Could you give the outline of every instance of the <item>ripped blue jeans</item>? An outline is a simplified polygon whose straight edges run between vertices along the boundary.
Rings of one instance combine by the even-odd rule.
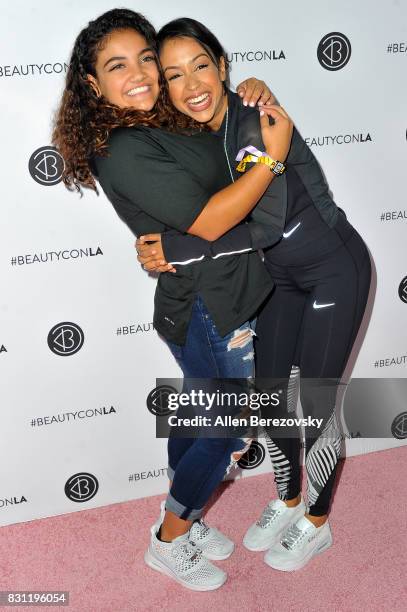
[[[172,483],[166,502],[166,509],[185,520],[196,520],[202,515],[204,508],[210,497],[225,475],[250,445],[250,441],[239,437],[221,438],[200,437],[194,438],[178,438],[170,433],[168,443],[168,454],[169,460],[168,475]],[[185,345],[180,346],[167,341],[169,347],[182,370],[185,378],[215,379],[220,378],[233,378],[240,379],[254,377],[254,350],[253,346],[254,326],[253,322],[247,322],[226,336],[221,337],[200,295],[194,302]]]

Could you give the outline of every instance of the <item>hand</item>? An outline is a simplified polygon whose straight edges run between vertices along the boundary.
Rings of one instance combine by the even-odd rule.
[[[291,141],[293,130],[293,123],[289,116],[281,106],[273,105],[263,107],[260,111],[260,122],[263,142],[265,146],[267,154],[274,159],[279,161],[284,162],[288,154],[291,145]],[[269,119],[270,115],[274,120],[273,125],[270,125]]]
[[[167,263],[165,259],[162,247],[160,234],[150,234],[142,236],[136,240],[135,246],[138,253],[137,259],[141,263],[143,268],[148,271],[160,272],[176,272],[176,269],[172,265]],[[152,242],[152,244],[147,244],[147,242]]]
[[[236,91],[243,100],[243,104],[246,106],[250,106],[254,107],[256,104],[263,105],[279,104],[273,94],[264,81],[252,77],[243,81],[237,86]]]

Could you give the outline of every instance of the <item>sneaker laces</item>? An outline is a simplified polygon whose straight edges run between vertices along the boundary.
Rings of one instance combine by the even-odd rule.
[[[256,523],[259,527],[264,528],[268,527],[276,518],[280,513],[278,509],[273,508],[271,503],[266,506],[260,518]]]
[[[196,538],[197,539],[202,539],[207,535],[210,530],[210,529],[205,523],[202,519],[198,519],[200,520],[195,521],[191,527],[190,532],[190,541],[194,542]]]
[[[174,558],[177,558],[181,556],[186,560],[191,561],[199,560],[201,553],[200,549],[196,545],[194,542],[188,540],[183,542],[178,543],[173,549],[171,553]]]
[[[306,534],[307,530],[301,530],[294,524],[289,527],[281,541],[282,546],[290,550],[299,544],[299,543],[303,538]]]

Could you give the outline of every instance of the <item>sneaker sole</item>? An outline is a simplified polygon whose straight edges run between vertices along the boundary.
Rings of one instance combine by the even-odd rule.
[[[149,549],[145,552],[144,558],[145,562],[150,568],[160,572],[173,579],[180,584],[185,587],[191,590],[198,591],[206,591],[215,590],[221,587],[226,581],[228,575],[225,575],[223,581],[218,584],[206,586],[202,585],[203,586],[192,585],[181,579],[169,568],[155,557],[151,553]]]
[[[320,546],[305,557],[300,563],[293,565],[289,565],[282,567],[277,566],[272,564],[274,562],[268,560],[264,558],[265,563],[274,569],[281,571],[295,571],[303,567],[314,557],[324,552],[332,546],[333,542],[332,535],[326,540],[328,541],[323,542]]]
[[[232,548],[228,553],[221,555],[217,555],[213,553],[209,552],[205,552],[207,551],[201,549],[204,557],[209,560],[216,561],[220,561],[228,559],[231,556],[235,549],[235,548],[234,544]]]

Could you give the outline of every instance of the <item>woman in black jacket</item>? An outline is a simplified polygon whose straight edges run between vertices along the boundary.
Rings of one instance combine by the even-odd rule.
[[[173,231],[164,234],[143,236],[138,242],[139,259],[146,269],[170,272],[180,268],[187,262],[199,266],[203,258],[216,259],[263,248],[264,262],[276,285],[274,292],[259,313],[256,328],[256,378],[259,389],[282,389],[280,410],[264,410],[264,416],[285,418],[288,427],[267,427],[268,442],[279,498],[271,501],[245,535],[244,544],[251,551],[266,551],[265,562],[276,570],[291,571],[303,567],[312,557],[332,546],[332,537],[327,517],[341,446],[341,434],[335,409],[338,386],[356,338],[366,306],[371,278],[370,255],[362,239],[332,199],[322,172],[310,149],[294,127],[291,147],[286,162],[286,172],[273,181],[247,220],[212,242]],[[233,179],[238,177],[234,161],[238,150],[248,146],[263,150],[258,117],[251,109],[241,107],[235,93],[228,92],[229,104],[228,131],[225,140],[225,152]],[[204,25],[189,19],[178,19],[164,26],[159,33],[160,57],[163,68],[174,63],[174,55],[182,56],[182,43],[189,37],[201,41]],[[304,417],[310,419],[305,432],[308,503],[307,509],[301,496],[299,459],[301,438],[292,418],[296,408],[295,386],[301,371],[301,401]],[[169,95],[177,109],[193,116],[184,103],[185,93],[182,87],[183,71],[179,69],[167,72]],[[217,133],[223,138],[225,133],[225,122]],[[256,161],[255,154],[245,164]],[[148,247],[144,241],[154,241]]]

